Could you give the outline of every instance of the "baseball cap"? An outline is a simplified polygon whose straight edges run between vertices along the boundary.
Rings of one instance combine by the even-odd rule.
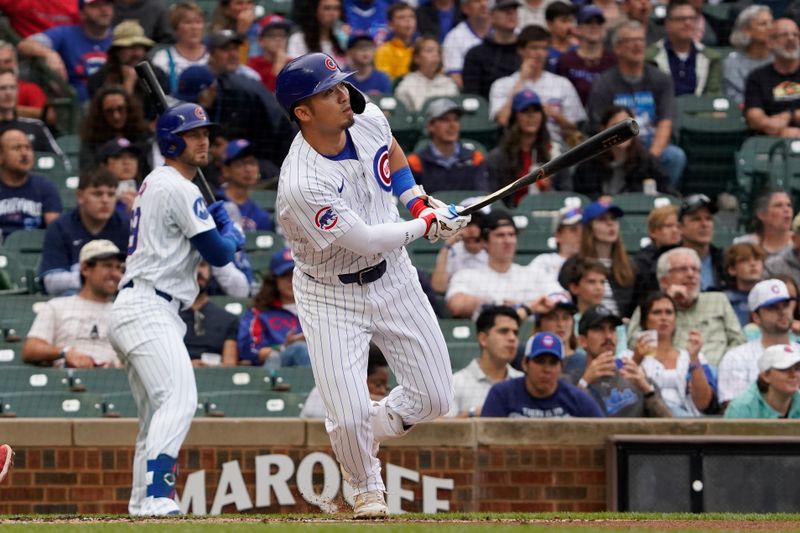
[[[570,226],[580,224],[583,220],[583,214],[580,207],[562,207],[558,212],[557,216],[553,220],[553,232],[554,232],[563,226]]]
[[[263,36],[268,30],[275,28],[283,29],[288,33],[291,29],[292,25],[293,24],[281,15],[274,14],[263,17],[259,23],[260,27],[259,36]]]
[[[113,0],[78,0],[78,9],[82,9],[87,5],[100,1],[105,1],[108,3],[112,3]]]
[[[375,42],[372,36],[367,33],[363,32],[354,32],[349,38],[347,44],[347,50],[348,50],[356,46],[359,42],[366,41],[374,45]]]
[[[177,90],[175,96],[179,100],[196,103],[199,94],[205,89],[212,85],[216,78],[212,71],[205,65],[194,65],[185,69],[179,77]]]
[[[522,5],[518,0],[490,0],[489,5],[489,10],[491,11],[497,9],[501,9],[509,7],[518,7]]]
[[[430,103],[425,113],[425,120],[426,124],[441,117],[450,112],[455,112],[461,117],[464,113],[463,108],[453,101],[447,98],[439,98]]]
[[[548,299],[555,303],[555,308],[562,308],[574,314],[578,310],[576,305],[574,304],[570,293],[559,285],[551,289],[546,295]]]
[[[710,213],[713,215],[718,211],[714,202],[705,194],[700,193],[690,195],[684,198],[680,207],[678,217],[680,221],[686,214],[692,213],[704,207],[709,209]]]
[[[109,240],[103,239],[96,239],[84,244],[79,253],[79,263],[84,263],[90,261],[96,261],[113,257],[116,257],[123,261],[125,260],[126,254],[120,251],[118,247],[114,243]]]
[[[151,47],[156,43],[147,37],[143,28],[137,20],[124,20],[117,25],[113,30],[111,47],[129,47],[138,45],[147,47]]]
[[[782,281],[777,279],[769,279],[758,282],[751,290],[748,296],[748,308],[752,313],[763,307],[772,305],[776,303],[791,300],[786,284]]]
[[[533,359],[542,355],[551,354],[560,360],[564,360],[563,348],[563,344],[559,336],[550,332],[540,332],[527,341],[525,349],[525,358],[529,359]]]
[[[251,143],[244,139],[235,139],[228,142],[223,163],[228,165],[235,160],[253,154],[253,149]]]
[[[518,112],[528,108],[528,107],[535,106],[542,108],[541,98],[532,90],[524,90],[515,94],[512,101],[512,109],[514,112]]]
[[[282,276],[294,268],[295,264],[293,260],[291,251],[288,247],[274,254],[270,261],[270,272],[276,276]]]
[[[485,216],[481,227],[483,235],[500,227],[511,227],[517,229],[513,219],[510,214],[502,210],[492,210],[489,214]]]
[[[123,153],[127,152],[137,156],[140,155],[140,150],[126,138],[123,137],[110,140],[103,144],[100,151],[100,160],[106,162],[109,158],[118,156]]]
[[[235,32],[228,29],[224,29],[210,34],[207,39],[207,45],[210,51],[225,46],[230,43],[233,42],[240,45],[245,41]]]
[[[582,218],[583,223],[587,224],[596,219],[604,215],[605,213],[610,212],[618,218],[624,216],[623,210],[619,207],[605,200],[598,200],[591,203],[583,209]]]
[[[602,23],[607,22],[602,11],[600,8],[593,4],[589,4],[582,7],[579,11],[576,18],[578,24],[583,24],[587,23],[592,20],[598,20]]]
[[[583,314],[580,320],[578,329],[580,334],[584,334],[590,329],[599,325],[605,321],[611,321],[615,327],[623,324],[622,320],[608,308],[599,304],[589,308]]]
[[[779,344],[770,346],[766,348],[759,358],[758,363],[759,372],[765,372],[771,369],[785,370],[795,365],[800,362],[800,352],[792,346],[783,344]]]

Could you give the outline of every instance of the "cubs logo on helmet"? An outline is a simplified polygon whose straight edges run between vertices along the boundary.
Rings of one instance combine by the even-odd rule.
[[[373,159],[373,168],[376,179],[381,188],[386,191],[391,191],[391,176],[388,149],[385,145],[379,148]]]
[[[335,227],[338,221],[338,214],[334,210],[332,206],[325,206],[317,211],[315,218],[315,223],[318,228],[325,230],[329,230]]]
[[[201,106],[191,103],[179,103],[166,110],[159,116],[156,126],[156,137],[161,154],[166,157],[178,157],[186,147],[185,142],[180,134],[194,129],[206,127],[217,127],[216,123],[210,122],[205,112]]]

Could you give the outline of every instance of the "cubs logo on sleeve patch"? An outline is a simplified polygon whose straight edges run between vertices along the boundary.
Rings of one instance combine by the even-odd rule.
[[[373,164],[375,176],[378,183],[383,190],[387,191],[391,191],[391,176],[388,149],[386,145],[380,147],[374,157]]]
[[[195,214],[199,219],[204,220],[209,219],[209,213],[205,202],[202,197],[198,197],[195,201],[193,205],[193,210]]]
[[[315,216],[315,225],[322,230],[329,230],[335,227],[338,221],[338,215],[335,211],[332,206],[325,206],[318,210]]]

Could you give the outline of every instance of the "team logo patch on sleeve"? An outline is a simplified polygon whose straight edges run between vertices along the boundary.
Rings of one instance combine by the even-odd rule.
[[[375,155],[373,162],[374,171],[376,179],[381,188],[386,191],[391,191],[391,176],[388,150],[387,146],[382,146]]]
[[[193,205],[193,210],[196,216],[202,220],[205,220],[209,218],[209,213],[206,206],[205,202],[202,197],[198,197],[195,201]]]
[[[317,227],[323,230],[329,230],[335,227],[338,221],[338,214],[334,210],[332,206],[325,206],[317,211],[315,218],[315,223]]]

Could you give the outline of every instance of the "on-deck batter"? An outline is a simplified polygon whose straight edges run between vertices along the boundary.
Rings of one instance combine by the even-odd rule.
[[[327,410],[326,426],[336,455],[355,494],[355,517],[382,517],[388,513],[376,450],[380,441],[405,434],[409,426],[447,414],[452,400],[451,368],[446,345],[431,307],[403,245],[424,236],[433,241],[451,236],[467,224],[470,218],[458,216],[453,205],[448,207],[428,196],[415,184],[402,150],[395,141],[383,113],[345,80],[353,73],[342,72],[331,57],[319,52],[302,56],[287,64],[277,78],[277,98],[300,129],[281,168],[277,204],[278,217],[294,255],[296,271],[293,282],[299,317],[308,343],[315,380]],[[400,384],[381,402],[371,402],[365,380],[370,339],[383,351]],[[417,218],[401,222],[392,193],[399,197]]]
[[[109,338],[126,366],[131,388],[139,412],[139,431],[137,436],[133,469],[133,484],[129,507],[131,515],[159,515],[180,513],[174,498],[177,456],[197,407],[197,391],[190,358],[183,342],[186,327],[178,314],[179,308],[191,305],[198,293],[195,271],[201,256],[214,266],[222,266],[232,261],[236,250],[244,245],[244,237],[230,220],[221,201],[207,207],[198,188],[192,181],[199,167],[208,164],[209,128],[213,126],[200,105],[183,103],[166,110],[157,121],[157,141],[167,164],[152,171],[143,181],[133,205],[126,272],[120,283],[120,292],[112,308]]]

